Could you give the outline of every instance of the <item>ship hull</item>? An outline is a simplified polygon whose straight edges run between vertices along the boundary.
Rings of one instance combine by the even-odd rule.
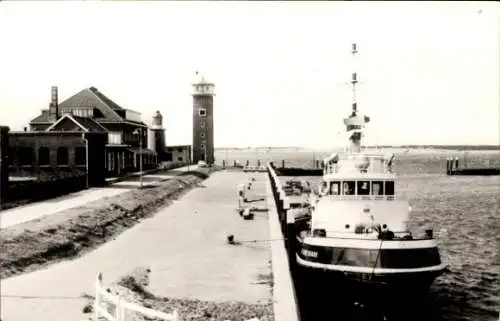
[[[318,282],[327,282],[340,286],[344,286],[352,291],[374,291],[386,294],[408,292],[421,295],[427,293],[434,280],[446,270],[446,265],[441,261],[437,247],[412,249],[407,248],[386,250],[382,249],[369,250],[361,248],[354,248],[319,246],[306,243],[297,237],[296,252],[296,263],[303,277]]]

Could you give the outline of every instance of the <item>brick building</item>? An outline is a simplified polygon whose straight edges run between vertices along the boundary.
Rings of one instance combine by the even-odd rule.
[[[105,164],[107,176],[119,176],[127,172],[138,170],[140,166],[140,160],[142,156],[143,169],[155,168],[158,163],[156,150],[147,149],[148,135],[148,126],[142,122],[140,113],[121,107],[94,87],[84,89],[60,103],[58,101],[58,87],[52,87],[51,102],[48,109],[42,110],[41,114],[30,121],[30,130],[35,136],[39,133],[56,132],[81,132],[104,133],[106,137],[106,144],[103,157]],[[52,143],[57,146],[58,140],[54,139]]]
[[[166,161],[176,162],[187,163],[191,163],[191,145],[179,145],[175,146],[167,146],[166,150],[166,154],[163,160]]]
[[[215,85],[206,81],[206,80],[197,73],[198,78],[193,85],[193,133],[192,158],[195,163],[199,161],[204,161],[208,164],[213,164],[215,160],[214,155],[214,119],[213,106],[215,93],[214,92]]]

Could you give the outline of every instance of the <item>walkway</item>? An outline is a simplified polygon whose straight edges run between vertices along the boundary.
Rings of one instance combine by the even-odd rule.
[[[114,240],[78,259],[59,263],[43,270],[3,280],[1,286],[1,321],[23,321],[27,320],[48,321],[60,320],[69,321],[83,320],[82,308],[88,301],[79,297],[84,293],[92,294],[95,277],[98,271],[103,272],[105,283],[113,280],[139,266],[150,266],[152,271],[150,288],[154,294],[172,297],[187,297],[218,301],[234,300],[252,303],[271,299],[271,285],[261,283],[260,276],[268,276],[271,272],[269,242],[263,242],[228,245],[225,238],[229,234],[234,234],[236,240],[269,240],[269,227],[266,212],[257,212],[254,220],[244,221],[236,212],[236,184],[247,181],[250,175],[258,180],[252,186],[254,192],[249,194],[249,199],[265,196],[266,175],[261,173],[217,172],[204,182],[204,186],[191,191],[179,200],[150,218],[121,234]],[[251,204],[257,207],[266,207],[265,200]],[[32,298],[19,298],[19,296],[32,296]]]
[[[0,228],[4,228],[42,217],[47,215],[51,215],[68,209],[78,207],[103,198],[115,196],[139,187],[139,177],[130,177],[123,181],[115,183],[107,187],[87,189],[59,197],[25,205],[13,208],[8,210],[0,211]],[[171,171],[172,175],[165,174],[161,175],[157,174],[147,174],[143,176],[143,185],[151,185],[187,170],[189,167],[182,167]],[[193,170],[194,166],[190,166],[189,169]]]

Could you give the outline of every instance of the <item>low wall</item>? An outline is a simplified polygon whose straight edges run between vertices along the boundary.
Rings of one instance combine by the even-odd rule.
[[[80,176],[76,176],[54,180],[39,181],[41,180],[34,181],[30,180],[20,181],[9,181],[9,192],[7,201],[15,201],[22,200],[39,201],[44,200],[79,191],[86,188],[86,175],[82,175]]]
[[[283,242],[279,241],[271,242],[273,279],[274,283],[273,290],[273,297],[275,321],[300,321],[300,314],[293,280],[293,276],[295,269],[295,250],[293,246],[294,242],[287,241],[286,238],[295,240],[294,222],[292,217],[287,225],[286,212],[287,203],[285,199],[285,195],[278,180],[279,180],[272,166],[268,163],[267,168],[269,179],[268,187],[269,192],[268,198],[270,238],[274,240],[285,239]]]

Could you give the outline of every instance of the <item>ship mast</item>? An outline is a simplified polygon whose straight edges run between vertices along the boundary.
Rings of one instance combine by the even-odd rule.
[[[349,153],[360,153],[361,149],[361,140],[363,132],[364,125],[369,122],[369,117],[365,116],[358,116],[357,102],[356,93],[356,85],[358,82],[357,73],[353,71],[351,80],[352,90],[352,113],[348,118],[344,119],[344,123],[348,134],[349,144]],[[353,42],[351,52],[353,56],[353,60],[355,59],[357,52],[357,44]]]
[[[352,74],[351,82],[352,88],[352,116],[356,116],[357,112],[356,90],[356,84],[358,83],[357,78],[357,73],[354,71]],[[356,54],[358,53],[357,48],[357,44],[353,42],[351,51],[353,58],[354,66],[356,66],[355,59],[356,61]]]

